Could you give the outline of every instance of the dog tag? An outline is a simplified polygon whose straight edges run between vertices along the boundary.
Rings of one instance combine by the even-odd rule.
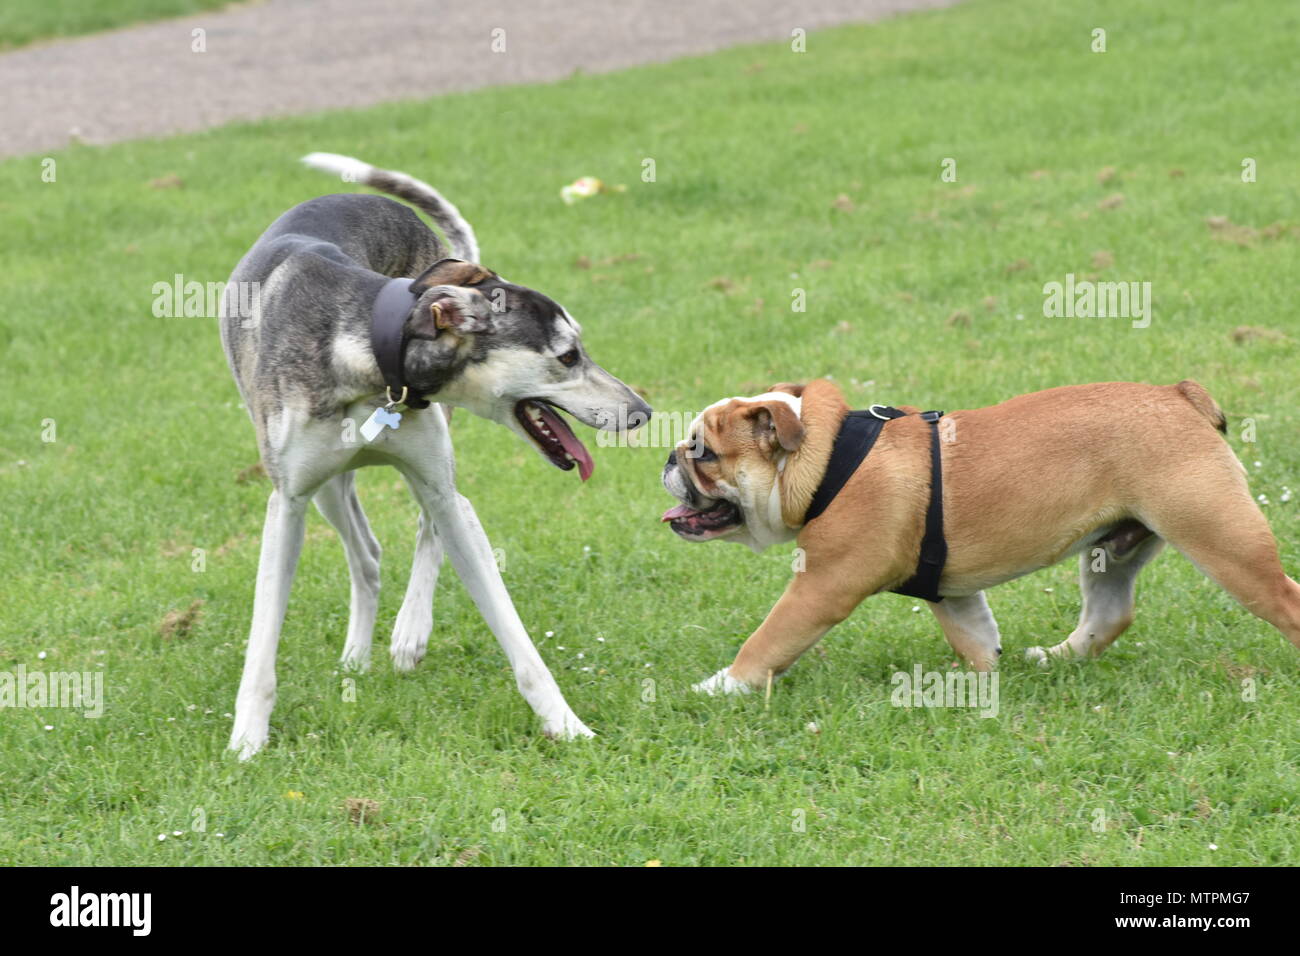
[[[401,413],[392,411],[392,405],[377,407],[360,428],[360,433],[367,443],[373,442],[383,430],[385,426],[395,430],[399,427],[402,416]]]

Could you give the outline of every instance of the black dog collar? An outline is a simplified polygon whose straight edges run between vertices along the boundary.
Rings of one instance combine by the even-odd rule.
[[[404,383],[404,357],[406,345],[406,323],[417,300],[410,288],[414,280],[407,278],[395,278],[388,281],[381,289],[373,302],[370,332],[371,347],[387,387],[389,400],[406,405],[409,409],[420,409],[428,407],[430,403],[417,395]]]
[[[890,406],[872,405],[869,410],[848,411],[835,439],[825,475],[814,494],[804,520],[806,524],[821,515],[869,453],[885,423],[908,414]],[[920,417],[931,424],[931,480],[930,495],[917,570],[911,578],[893,590],[897,593],[934,602],[942,601],[938,586],[947,555],[947,546],[943,531],[942,477],[940,446],[937,423],[944,413],[940,411],[925,411]]]

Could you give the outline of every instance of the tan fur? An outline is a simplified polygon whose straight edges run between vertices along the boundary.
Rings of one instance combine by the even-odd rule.
[[[1058,562],[1113,529],[1115,537],[1101,542],[1117,563],[1133,552],[1141,555],[1127,572],[1089,581],[1086,560],[1080,572],[1095,601],[1072,636],[1049,653],[1100,653],[1131,621],[1131,576],[1168,541],[1254,613],[1273,624],[1300,648],[1300,587],[1283,572],[1272,533],[1249,491],[1239,461],[1217,432],[1225,429],[1224,415],[1203,386],[1187,381],[1172,386],[1114,383],[1061,387],[1014,398],[996,406],[950,412],[940,424],[945,529],[949,552],[939,591],[955,599],[933,607],[953,646],[978,669],[992,667],[1000,648],[991,616],[976,629],[971,604],[988,588]],[[717,461],[696,467],[696,482],[707,495],[710,473],[730,482],[776,483],[781,496],[781,518],[797,535],[807,563],[729,668],[730,676],[758,688],[770,672],[780,673],[867,596],[898,586],[915,572],[930,485],[930,425],[914,416],[887,422],[870,454],[819,518],[804,526],[801,519],[823,475],[846,405],[834,384],[820,379],[802,386],[773,387],[800,398],[803,438],[791,453],[758,439],[741,424],[752,414],[752,403],[739,399],[710,410],[701,423]],[[973,628],[983,634],[987,652],[977,652]]]

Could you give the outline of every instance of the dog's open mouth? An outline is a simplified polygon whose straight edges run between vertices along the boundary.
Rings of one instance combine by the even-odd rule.
[[[678,505],[664,513],[661,520],[669,523],[672,530],[679,535],[697,538],[714,537],[744,522],[739,510],[730,501],[720,500],[707,510],[693,509],[686,505]]]
[[[564,470],[572,470],[576,464],[579,470],[581,480],[585,482],[594,471],[594,463],[589,453],[554,407],[541,399],[526,399],[515,403],[515,415],[526,433],[553,464]]]

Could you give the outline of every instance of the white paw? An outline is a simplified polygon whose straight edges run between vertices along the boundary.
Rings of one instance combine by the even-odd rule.
[[[340,665],[343,670],[355,673],[365,673],[369,671],[370,664],[369,655],[369,648],[363,649],[348,647],[346,645],[340,660]]]
[[[543,734],[553,739],[568,740],[596,737],[595,733],[589,728],[571,711],[558,720],[550,719],[544,722]]]
[[[259,752],[266,744],[269,734],[269,727],[265,727],[259,730],[241,728],[237,722],[236,728],[232,733],[228,749],[237,752],[239,761],[247,761]]]
[[[695,684],[692,688],[695,692],[707,694],[711,696],[721,694],[749,694],[753,689],[749,684],[731,677],[729,673],[729,668],[724,668],[702,682]]]
[[[394,669],[399,672],[410,672],[414,670],[424,657],[427,645],[412,644],[406,641],[400,644],[395,642],[390,651]]]
[[[417,618],[399,611],[398,617],[393,629],[390,652],[394,667],[398,672],[410,672],[421,662],[427,651],[427,646],[432,627],[432,615],[427,615]]]
[[[1049,654],[1044,648],[1036,646],[1025,649],[1025,659],[1036,662],[1040,668],[1046,668],[1050,667],[1051,661]]]

